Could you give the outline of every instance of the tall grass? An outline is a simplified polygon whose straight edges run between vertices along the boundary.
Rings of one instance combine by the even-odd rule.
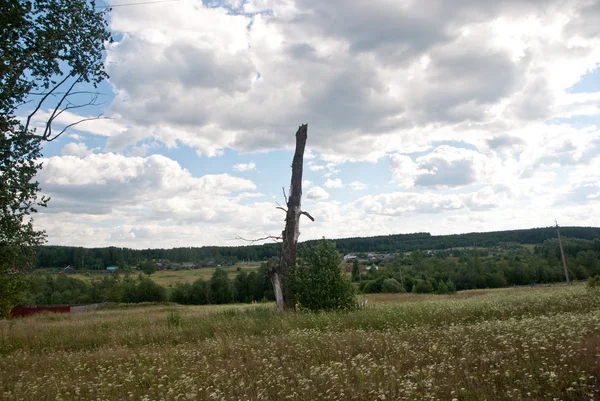
[[[281,316],[274,313],[270,305],[187,307],[172,305],[106,310],[77,315],[43,315],[18,320],[11,328],[7,321],[0,322],[0,395],[6,399],[41,400],[66,399],[153,399],[176,400],[191,399],[300,400],[453,399],[462,400],[533,399],[596,399],[600,397],[600,293],[586,291],[585,287],[557,287],[523,290],[481,291],[443,297],[407,295],[371,299],[366,309],[345,313],[289,313]]]

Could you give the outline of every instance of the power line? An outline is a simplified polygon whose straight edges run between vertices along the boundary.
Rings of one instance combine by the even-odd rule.
[[[151,4],[164,3],[173,2],[177,2],[181,0],[159,0],[157,1],[152,1],[142,2],[130,3],[118,4],[103,6],[98,6],[94,7],[97,9],[102,8],[111,8],[118,7],[133,6]]]

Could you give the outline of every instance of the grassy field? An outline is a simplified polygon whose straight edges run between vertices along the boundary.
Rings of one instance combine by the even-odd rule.
[[[160,285],[168,286],[177,282],[191,283],[199,279],[208,280],[210,279],[216,268],[210,268],[202,268],[187,270],[172,270],[158,271],[151,275],[150,278]],[[258,262],[250,262],[234,266],[220,267],[229,274],[229,278],[232,279],[238,274],[238,267],[247,272],[256,271],[261,263]],[[68,276],[82,280],[90,280],[95,277],[100,277],[104,273],[92,271],[88,274],[73,274]],[[142,272],[135,272],[132,274],[138,274]]]
[[[410,294],[369,296],[367,308],[353,312],[309,314],[295,313],[276,315],[271,304],[192,307],[160,305],[108,309],[79,315],[41,315],[10,321],[0,321],[0,398],[15,400],[384,400],[600,400],[600,292],[590,292],[583,286],[553,286],[547,287],[467,291],[451,296],[417,295]]]

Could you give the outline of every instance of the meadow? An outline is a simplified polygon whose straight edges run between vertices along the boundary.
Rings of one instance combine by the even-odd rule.
[[[84,314],[60,315],[41,315],[0,322],[0,398],[14,400],[317,400],[600,400],[600,293],[580,285],[464,291],[455,295],[371,294],[366,308],[346,313],[274,313],[272,304],[203,306],[155,305],[117,307]]]
[[[210,280],[216,268],[214,267],[204,267],[204,268],[173,270],[169,270],[157,271],[148,277],[158,284],[166,287],[176,283],[192,283],[199,279],[206,280]],[[233,279],[238,273],[238,268],[246,272],[257,271],[260,264],[259,262],[246,262],[237,264],[234,266],[225,266],[220,268],[228,273],[228,276]],[[94,278],[103,276],[102,272],[91,270],[85,273],[77,273],[68,276],[70,277],[86,281],[92,280]],[[41,274],[48,274],[49,269],[40,269]],[[133,270],[132,275],[136,275],[142,272]],[[124,277],[124,274],[120,274],[120,277]]]

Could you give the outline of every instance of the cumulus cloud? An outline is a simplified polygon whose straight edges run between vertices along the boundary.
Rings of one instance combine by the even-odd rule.
[[[319,201],[328,199],[329,197],[329,193],[322,188],[317,186],[316,186],[309,189],[306,194],[307,198],[307,199]]]
[[[349,184],[349,185],[352,189],[358,191],[367,189],[368,187],[367,185],[359,181],[354,181]]]
[[[372,214],[390,216],[398,216],[406,214],[423,213],[439,213],[446,210],[456,210],[466,207],[458,195],[442,195],[430,193],[428,194],[416,193],[394,192],[395,193],[382,194],[373,196],[369,195],[360,199],[355,203],[368,214]]]
[[[254,239],[257,230],[269,234],[281,230],[281,218],[256,190],[254,182],[227,174],[193,176],[174,160],[149,153],[163,144],[173,155],[178,147],[191,147],[200,158],[228,156],[227,148],[242,153],[292,149],[296,125],[309,123],[309,141],[305,155],[307,179],[325,181],[323,188],[367,189],[365,183],[334,178],[352,162],[365,161],[389,165],[389,173],[369,179],[370,194],[346,204],[322,188],[304,182],[318,222],[303,227],[305,238],[416,231],[448,232],[480,229],[540,226],[551,213],[572,224],[600,218],[594,204],[598,198],[600,139],[597,118],[600,113],[600,94],[593,85],[578,91],[572,88],[583,76],[596,70],[600,59],[598,2],[577,0],[425,1],[392,2],[386,1],[247,0],[213,3],[184,0],[138,8],[116,7],[111,14],[110,28],[118,39],[107,50],[107,67],[115,97],[104,113],[112,118],[78,124],[71,140],[92,139],[106,143],[102,153],[76,142],[65,141],[60,156],[46,158],[40,177],[43,189],[54,198],[51,207],[38,219],[58,241],[67,243],[75,238],[139,244],[157,244],[158,240],[195,244],[186,235],[202,243],[225,243],[237,233]],[[86,116],[64,112],[56,122],[63,127]],[[257,166],[241,163],[233,171],[249,171]],[[281,192],[259,183],[268,197]],[[355,222],[369,220],[367,232]],[[395,189],[385,193],[390,177]]]
[[[332,189],[339,189],[344,187],[344,185],[341,179],[337,178],[335,179],[328,179],[324,184],[325,187]]]
[[[358,0],[326,3],[308,0],[278,2],[252,1],[237,4],[245,13],[231,12],[227,7],[209,6],[186,0],[174,5],[158,5],[147,9],[115,8],[111,16],[111,30],[127,33],[108,49],[108,68],[117,96],[110,109],[122,126],[119,142],[112,138],[111,151],[149,136],[170,144],[175,140],[198,150],[199,154],[218,155],[225,147],[245,151],[287,148],[293,144],[291,121],[310,123],[311,150],[322,156],[367,160],[382,157],[388,153],[462,135],[467,123],[478,123],[479,138],[498,138],[497,122],[517,127],[554,117],[569,109],[571,114],[594,110],[593,100],[584,104],[566,90],[598,63],[598,48],[592,28],[596,8],[580,1],[517,1],[485,2],[463,1],[449,6],[433,0],[393,4],[380,0],[365,5]],[[426,135],[414,135],[415,126],[420,132],[431,131]],[[319,77],[319,85],[313,85],[315,75]]]
[[[73,213],[106,214],[126,208],[152,219],[170,218],[210,220],[219,218],[234,211],[235,200],[229,196],[233,193],[254,190],[257,186],[251,181],[225,174],[194,177],[175,161],[160,155],[154,155],[147,157],[130,157],[110,153],[106,154],[90,154],[82,158],[74,156],[55,156],[42,160],[44,167],[37,176],[45,193],[51,195],[53,200],[47,211],[49,213],[69,212]]]
[[[454,147],[444,145],[423,156],[418,157],[414,162],[409,156],[395,154],[390,157],[390,166],[393,178],[400,186],[407,188],[416,187],[432,187],[445,188],[463,186],[482,181],[494,174],[502,166],[499,158],[482,154],[474,150]]]
[[[234,171],[238,171],[242,172],[254,170],[256,169],[256,167],[255,163],[251,162],[250,163],[244,164],[242,163],[234,165],[233,168]]]
[[[93,153],[93,151],[88,149],[86,145],[83,143],[70,142],[63,147],[61,151],[61,155],[70,155],[80,157],[84,157],[88,155]]]

